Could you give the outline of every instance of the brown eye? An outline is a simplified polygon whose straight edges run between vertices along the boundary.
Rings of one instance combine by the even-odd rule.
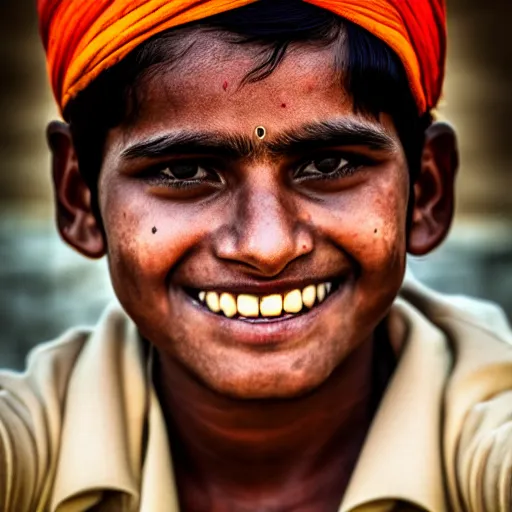
[[[196,161],[176,161],[163,165],[158,168],[151,171],[147,178],[149,182],[152,186],[176,189],[191,189],[204,190],[208,186],[210,190],[213,187],[218,189],[223,183],[221,175],[212,166]]]
[[[170,166],[162,171],[162,174],[170,178],[178,180],[195,179],[201,179],[207,177],[207,172],[200,166],[196,164],[192,163],[177,163],[177,164]]]
[[[343,161],[345,160],[338,158],[324,158],[322,159],[314,160],[312,163],[319,172],[323,174],[329,174],[335,171],[339,168],[340,164],[340,160]]]
[[[296,179],[321,178],[336,177],[340,177],[351,174],[355,169],[353,165],[349,161],[342,157],[336,156],[327,156],[329,157],[318,158],[303,165],[296,171],[295,176]]]

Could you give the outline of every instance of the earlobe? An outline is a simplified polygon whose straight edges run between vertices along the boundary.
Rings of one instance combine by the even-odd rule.
[[[57,225],[62,238],[71,246],[84,255],[91,258],[100,258],[105,254],[106,246],[101,224],[94,214],[92,203],[91,191],[80,173],[71,133],[69,126],[61,122],[53,122],[48,126],[47,133],[48,142],[52,155],[52,169],[56,211]]]
[[[420,172],[414,184],[414,203],[411,214],[408,238],[408,252],[414,255],[424,255],[436,248],[448,234],[453,218],[455,201],[454,196],[454,187],[456,174],[459,163],[456,135],[452,127],[445,123],[435,123],[427,129],[424,145]]]

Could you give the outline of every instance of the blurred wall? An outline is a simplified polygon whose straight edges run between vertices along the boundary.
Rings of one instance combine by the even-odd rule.
[[[51,92],[47,82],[44,52],[39,39],[34,1],[0,0],[0,56],[1,60],[0,73],[0,111],[2,118],[0,125],[0,199],[2,206],[46,208],[48,215],[51,204],[51,192],[50,177],[44,131],[47,121],[57,115]]]
[[[44,54],[38,38],[34,1],[0,0],[0,55],[2,60],[0,87],[0,320],[0,366],[21,366],[23,356],[33,344],[52,337],[72,324],[94,321],[112,294],[106,271],[106,263],[87,261],[60,242],[54,227],[49,159],[44,133],[46,122],[58,116],[46,78]],[[512,0],[448,0],[449,22],[449,55],[446,89],[439,116],[454,123],[459,133],[462,157],[457,193],[457,216],[452,234],[444,246],[429,257],[410,261],[416,274],[433,286],[442,290],[483,296],[502,303],[508,312],[512,313],[512,196],[512,143],[508,123],[512,116],[512,34],[509,26],[512,15]]]
[[[459,134],[462,164],[458,187],[458,215],[461,220],[465,217],[479,217],[510,222],[512,218],[512,196],[510,192],[512,184],[512,143],[510,127],[512,111],[512,33],[510,27],[512,0],[448,0],[449,30],[449,54],[444,102],[440,112],[455,124]]]

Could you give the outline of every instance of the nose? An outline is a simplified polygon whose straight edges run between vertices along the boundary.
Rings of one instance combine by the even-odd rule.
[[[291,262],[313,251],[313,238],[310,227],[300,216],[296,206],[289,196],[289,192],[280,190],[277,184],[247,189],[238,195],[233,208],[231,222],[219,230],[215,239],[215,252],[217,257],[244,265],[264,277],[274,277],[284,270]]]

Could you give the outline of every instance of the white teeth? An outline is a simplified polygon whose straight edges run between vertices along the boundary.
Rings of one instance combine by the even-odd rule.
[[[226,292],[219,294],[216,292],[199,291],[198,296],[199,300],[207,306],[212,312],[217,313],[222,312],[226,317],[231,318],[238,314],[242,317],[248,318],[267,317],[275,317],[279,316],[284,312],[291,314],[296,314],[301,312],[305,306],[309,309],[313,308],[315,304],[323,302],[332,289],[332,282],[327,282],[316,285],[312,285],[306,286],[303,290],[297,289],[288,292],[283,295],[279,294],[274,294],[262,297],[255,295],[245,294],[241,294],[237,296]]]
[[[281,315],[283,306],[283,300],[281,295],[277,294],[261,298],[260,307],[260,312],[261,316],[266,317],[273,317]]]
[[[240,294],[237,299],[237,306],[238,312],[241,316],[248,317],[259,317],[259,297],[252,295]]]
[[[209,309],[213,312],[215,313],[219,313],[220,311],[219,297],[217,293],[215,292],[209,292],[207,293],[206,294],[206,304]]]
[[[305,306],[309,308],[312,308],[316,300],[316,286],[314,285],[310,285],[303,289],[302,294],[302,300]]]
[[[317,287],[317,297],[320,304],[325,298],[326,296],[326,289],[325,284],[319,284]]]
[[[237,312],[237,307],[235,299],[232,294],[226,293],[222,293],[220,300],[220,309],[222,310],[226,317],[231,318],[235,316]]]
[[[303,307],[302,295],[301,291],[297,289],[292,291],[288,293],[284,296],[283,307],[284,311],[288,313],[297,313],[301,311]]]

